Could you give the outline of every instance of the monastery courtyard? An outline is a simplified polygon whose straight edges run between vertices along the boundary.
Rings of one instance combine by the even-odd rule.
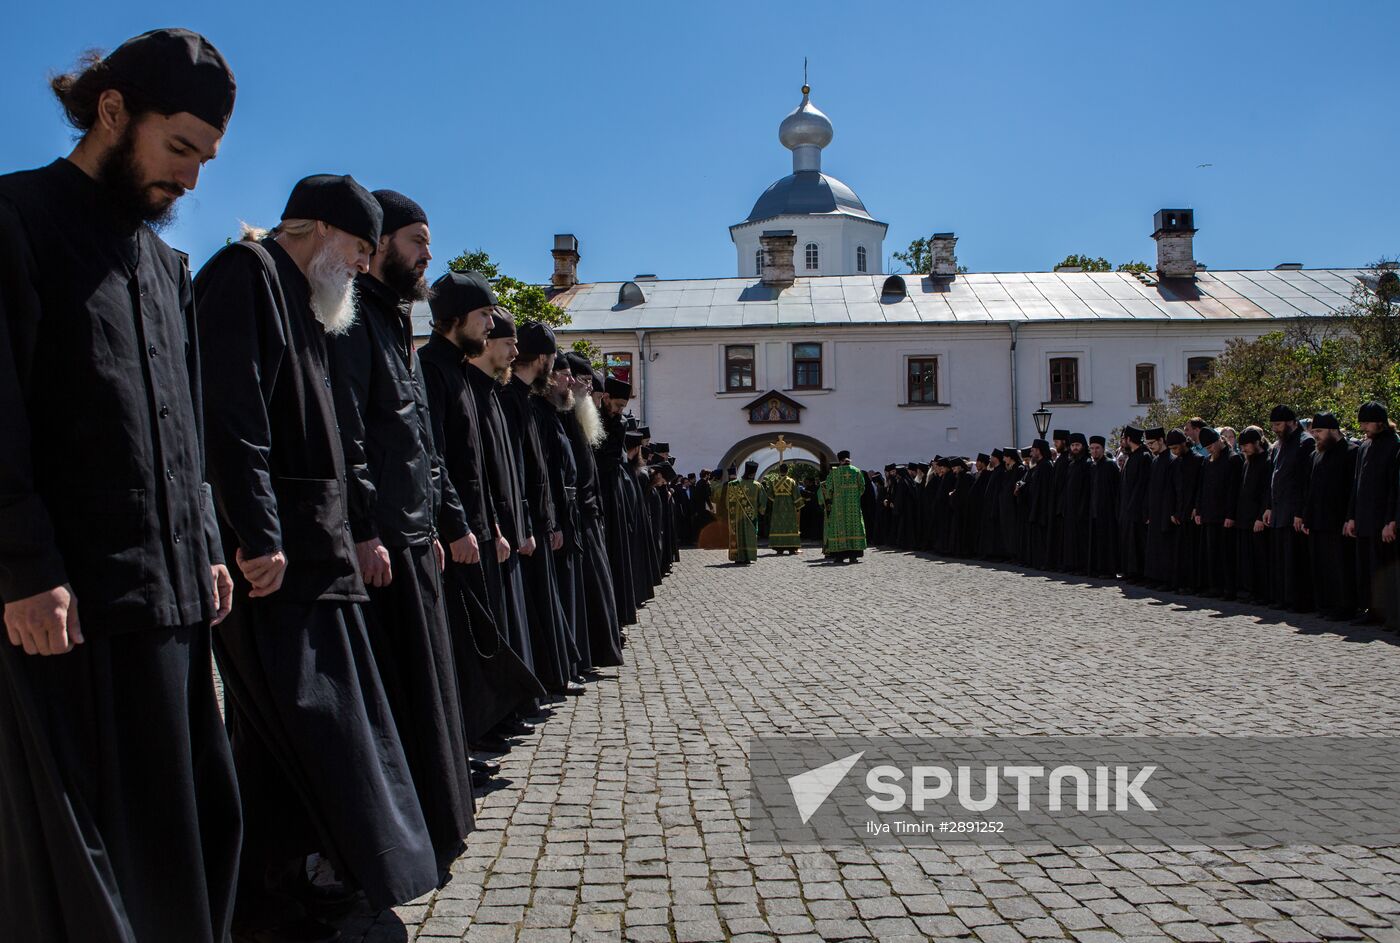
[[[859,566],[830,566],[810,546],[801,557],[775,557],[767,549],[750,568],[729,567],[722,551],[690,550],[629,632],[628,663],[565,704],[502,760],[502,784],[479,800],[476,830],[447,887],[391,914],[352,916],[342,924],[346,941],[676,941],[960,940],[1007,943],[1023,940],[1400,941],[1400,850],[1309,846],[1249,851],[1233,846],[1083,846],[955,844],[908,848],[849,845],[813,851],[747,843],[747,743],[754,735],[1319,735],[1387,736],[1400,731],[1400,645],[1382,632],[1280,614],[1088,582],[1061,583],[1021,570],[971,566],[895,552],[871,551]]]

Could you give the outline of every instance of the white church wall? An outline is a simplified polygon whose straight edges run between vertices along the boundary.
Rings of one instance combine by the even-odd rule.
[[[834,214],[830,216],[783,216],[737,228],[733,234],[736,250],[738,275],[742,277],[756,277],[760,275],[756,263],[762,231],[791,229],[796,238],[794,261],[798,277],[821,275],[825,276],[857,274],[857,246],[864,246],[867,251],[867,272],[862,274],[877,274],[882,271],[884,224]],[[814,242],[819,246],[819,267],[814,271],[805,268],[805,246]]]

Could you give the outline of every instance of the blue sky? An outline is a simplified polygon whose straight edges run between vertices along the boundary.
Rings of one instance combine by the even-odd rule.
[[[292,183],[309,172],[349,172],[368,186],[401,189],[426,206],[434,234],[434,274],[460,249],[484,247],[518,278],[547,279],[554,232],[579,236],[584,280],[619,279],[646,272],[669,278],[733,275],[737,261],[725,227],[744,218],[765,186],[790,171],[790,154],[777,143],[777,123],[800,101],[802,59],[809,56],[813,99],[836,127],[823,167],[853,187],[876,217],[890,223],[885,255],[923,234],[952,230],[959,234],[958,257],[975,271],[1047,270],[1068,252],[1151,260],[1151,213],[1165,205],[1196,209],[1196,256],[1214,268],[1265,268],[1284,261],[1342,267],[1400,253],[1399,123],[1394,118],[1400,4],[1388,2],[918,3],[460,3],[382,4],[89,2],[9,9],[0,45],[0,170],[33,167],[67,151],[72,140],[43,84],[87,47],[110,48],[128,36],[156,26],[183,25],[206,33],[230,59],[240,85],[238,104],[219,159],[209,166],[166,238],[202,263],[238,225],[276,221]]]

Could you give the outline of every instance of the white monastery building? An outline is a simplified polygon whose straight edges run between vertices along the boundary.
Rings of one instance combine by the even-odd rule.
[[[1231,338],[1259,336],[1297,320],[1332,315],[1346,306],[1364,270],[1307,270],[1292,264],[1264,271],[1208,271],[1193,259],[1194,213],[1189,209],[1161,209],[1153,219],[1156,267],[1150,274],[1082,272],[959,273],[952,232],[933,236],[930,274],[886,276],[880,270],[886,224],[875,219],[850,187],[821,171],[822,150],[833,140],[833,125],[811,102],[805,85],[801,104],[780,123],[779,139],[792,153],[793,172],[764,190],[746,219],[729,227],[737,256],[737,277],[671,280],[640,275],[628,282],[579,283],[579,244],[573,235],[555,236],[552,300],[573,319],[559,334],[561,346],[584,337],[604,350],[609,370],[631,379],[636,397],[629,410],[668,442],[681,471],[730,466],[754,457],[764,468],[778,458],[769,445],[781,435],[793,446],[786,457],[828,461],[842,448],[863,468],[1027,445],[1036,435],[1032,413],[1043,406],[1053,413],[1052,427],[1105,435],[1143,414],[1150,402],[1209,367]]]

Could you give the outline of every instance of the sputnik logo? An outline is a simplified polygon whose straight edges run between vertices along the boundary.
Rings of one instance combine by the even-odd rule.
[[[865,753],[862,751],[788,778],[787,782],[800,815],[802,824],[806,824]]]

